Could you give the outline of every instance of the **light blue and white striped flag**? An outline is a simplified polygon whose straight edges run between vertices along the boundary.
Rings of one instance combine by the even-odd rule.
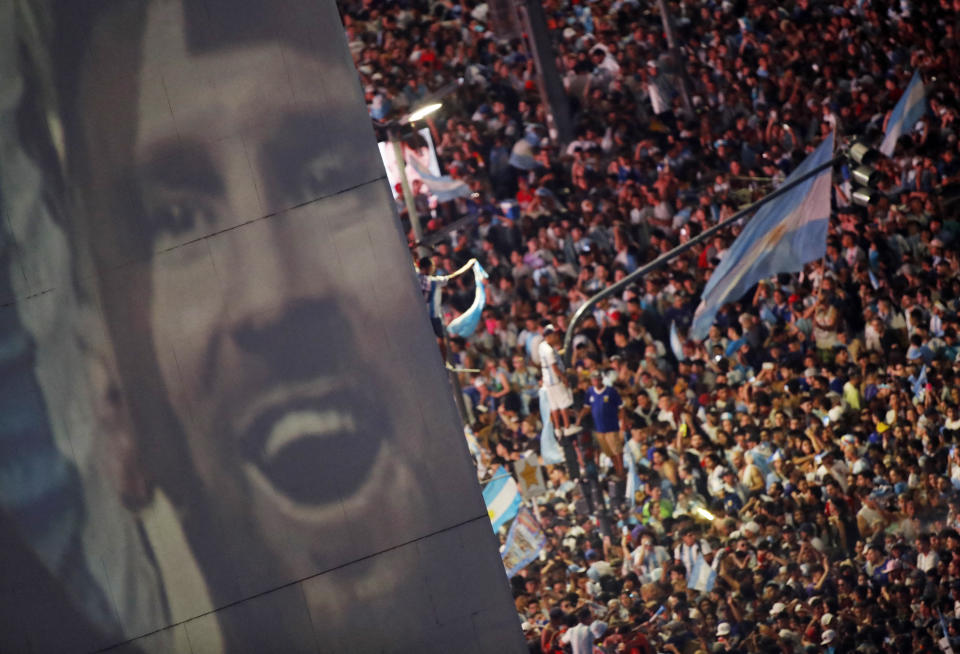
[[[629,446],[624,448],[623,457],[624,465],[627,475],[625,493],[628,504],[631,508],[636,507],[636,491],[642,487],[642,481],[639,475],[640,464],[634,459]]]
[[[723,304],[738,300],[758,281],[781,273],[800,272],[806,263],[820,258],[825,254],[827,233],[830,211],[831,169],[827,167],[821,173],[802,182],[771,202],[761,207],[740,234],[709,279],[687,337],[702,341],[707,335],[717,313]],[[834,138],[832,133],[820,145],[785,181],[785,186],[832,159]]]
[[[449,323],[446,328],[448,333],[452,335],[467,338],[473,334],[479,323],[485,303],[485,290],[484,279],[489,276],[478,262],[474,262],[473,267],[475,282],[475,297],[473,302],[467,310]]]
[[[472,192],[470,188],[464,181],[455,179],[446,175],[435,175],[423,167],[416,157],[408,157],[407,165],[412,167],[433,196],[435,196],[438,202],[446,202],[461,197],[469,197]]]
[[[919,72],[915,72],[906,90],[895,107],[888,120],[884,138],[879,148],[882,153],[888,157],[892,155],[898,140],[904,134],[911,132],[916,124],[923,117],[927,110],[927,106],[924,87]]]
[[[683,351],[683,346],[676,325],[675,321],[671,321],[670,328],[669,337],[671,349],[678,362],[684,359]]]
[[[694,564],[688,576],[687,583],[687,588],[696,590],[702,593],[709,593],[713,588],[716,582],[717,573],[706,561],[702,554],[700,554]]]
[[[541,457],[545,465],[552,465],[563,463],[565,459],[563,452],[557,440],[551,419],[549,407],[549,401],[545,386],[540,386],[538,396],[541,420],[543,426],[541,431],[540,440],[540,449]]]
[[[494,531],[498,531],[503,524],[516,516],[521,505],[521,497],[517,483],[506,469],[501,466],[494,471],[491,481],[487,484],[482,493]]]
[[[531,144],[526,139],[520,139],[514,144],[508,161],[509,165],[524,171],[533,170],[537,164]]]

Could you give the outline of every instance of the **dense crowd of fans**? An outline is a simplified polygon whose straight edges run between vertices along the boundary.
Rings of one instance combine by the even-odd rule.
[[[712,238],[594,307],[577,331],[563,376],[574,400],[566,419],[582,428],[557,430],[566,461],[548,469],[548,491],[533,499],[548,543],[541,556],[510,581],[531,652],[897,652],[960,649],[960,347],[957,336],[960,301],[960,225],[953,199],[960,176],[957,135],[960,1],[681,0],[672,4],[694,114],[686,112],[680,93],[680,66],[670,59],[654,3],[620,0],[543,2],[576,127],[575,139],[559,147],[537,89],[533,60],[521,39],[501,42],[489,29],[490,8],[473,0],[381,3],[370,0],[341,9],[372,115],[378,122],[398,117],[453,78],[465,83],[430,127],[444,172],[469,184],[474,196],[438,206],[418,184],[416,204],[429,233],[442,234],[430,258],[438,271],[450,272],[475,256],[490,275],[483,319],[475,336],[450,341],[447,358],[461,373],[467,415],[481,445],[480,475],[540,449],[541,343],[567,328],[571,316],[591,295],[772,190],[832,129],[841,143],[879,142],[887,117],[916,70],[926,83],[929,111],[901,140],[892,158],[879,159],[878,199],[868,207],[853,205],[849,165],[835,171],[827,254],[800,274],[780,275],[722,310],[704,343],[684,339],[704,284],[738,233],[736,228]],[[465,310],[474,298],[473,280],[465,275],[445,286],[442,309],[449,317]],[[716,577],[707,587],[687,588],[700,556]],[[670,324],[680,334],[680,348],[670,347]],[[468,226],[441,232],[465,215]]]

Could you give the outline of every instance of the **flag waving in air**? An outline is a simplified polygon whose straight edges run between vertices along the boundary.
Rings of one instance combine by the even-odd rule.
[[[879,149],[883,154],[889,157],[893,154],[897,142],[902,135],[910,132],[926,112],[927,106],[924,87],[919,72],[915,72],[906,90],[896,105],[887,122],[884,137]]]
[[[479,323],[485,303],[486,298],[484,280],[489,276],[479,263],[473,260],[473,270],[475,282],[475,297],[473,302],[467,310],[447,325],[447,331],[452,335],[466,338],[473,334]]]
[[[699,341],[706,337],[717,313],[723,304],[740,299],[759,280],[781,273],[800,272],[805,264],[825,255],[827,231],[830,213],[831,167],[827,167],[818,174],[809,178],[759,209],[732,245],[712,274],[705,288],[688,336]],[[832,160],[834,138],[832,133],[820,145],[784,182],[784,187]]]

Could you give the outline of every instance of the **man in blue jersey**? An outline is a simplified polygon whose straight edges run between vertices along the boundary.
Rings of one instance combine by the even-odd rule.
[[[617,475],[623,477],[623,466],[622,455],[624,447],[624,440],[621,434],[620,423],[620,417],[622,401],[618,391],[612,387],[605,386],[602,374],[599,370],[594,370],[591,374],[591,385],[586,394],[586,403],[581,413],[582,417],[586,415],[588,411],[592,414],[594,425],[594,433],[602,451],[613,461]]]

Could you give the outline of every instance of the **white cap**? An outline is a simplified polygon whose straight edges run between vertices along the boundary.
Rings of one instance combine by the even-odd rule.
[[[781,613],[786,609],[786,605],[781,602],[776,602],[773,606],[770,611],[770,615],[775,617]]]
[[[721,622],[718,626],[717,632],[717,636],[728,636],[731,632],[731,627],[730,623],[726,622]]]
[[[831,624],[834,618],[834,616],[830,613],[825,613],[820,620],[822,626],[825,627]]]
[[[597,620],[592,623],[589,628],[592,635],[595,639],[601,637],[607,632],[608,626],[606,622],[601,621]]]
[[[833,630],[826,630],[822,636],[821,645],[826,645],[832,643],[836,638],[836,632]]]

